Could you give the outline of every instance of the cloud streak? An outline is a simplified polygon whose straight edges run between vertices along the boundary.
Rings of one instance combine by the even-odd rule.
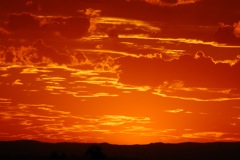
[[[171,7],[179,5],[183,5],[195,3],[199,1],[200,0],[143,0],[147,3],[149,3],[154,5],[165,6]]]

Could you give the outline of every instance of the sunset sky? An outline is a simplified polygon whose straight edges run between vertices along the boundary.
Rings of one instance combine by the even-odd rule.
[[[0,0],[0,140],[12,140],[27,139],[48,142],[77,142],[98,143],[105,142],[115,144],[143,144],[159,142],[169,143],[192,142],[240,141],[240,0],[234,0]]]

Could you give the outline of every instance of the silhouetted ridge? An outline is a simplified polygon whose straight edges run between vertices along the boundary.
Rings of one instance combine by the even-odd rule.
[[[4,141],[0,142],[0,160],[57,160],[176,160],[180,159],[187,160],[240,160],[240,142],[226,142],[204,143],[184,143],[174,144],[154,143],[147,145],[113,145],[105,143],[100,144],[96,144],[66,143],[46,143],[28,140],[21,140],[17,141]]]

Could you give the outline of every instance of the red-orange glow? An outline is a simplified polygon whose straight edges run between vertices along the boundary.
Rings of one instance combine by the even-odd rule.
[[[0,140],[30,139],[51,142],[69,141],[74,142],[104,142],[120,144],[143,144],[157,142],[173,143],[190,141],[197,142],[232,141],[240,141],[240,75],[240,18],[240,1],[231,3],[226,0],[162,0],[114,0],[99,1],[75,0],[71,1],[61,0],[56,8],[56,1],[30,0],[1,0],[0,6],[5,6],[0,9]]]

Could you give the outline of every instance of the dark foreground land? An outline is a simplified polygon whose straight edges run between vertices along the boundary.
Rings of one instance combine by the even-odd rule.
[[[207,143],[191,143],[169,144],[158,143],[146,145],[113,145],[104,143],[100,144],[91,144],[69,143],[45,143],[34,141],[23,140],[17,141],[0,142],[0,160],[106,160],[104,159],[111,160],[240,160],[240,142],[234,142],[229,143],[225,142]]]

